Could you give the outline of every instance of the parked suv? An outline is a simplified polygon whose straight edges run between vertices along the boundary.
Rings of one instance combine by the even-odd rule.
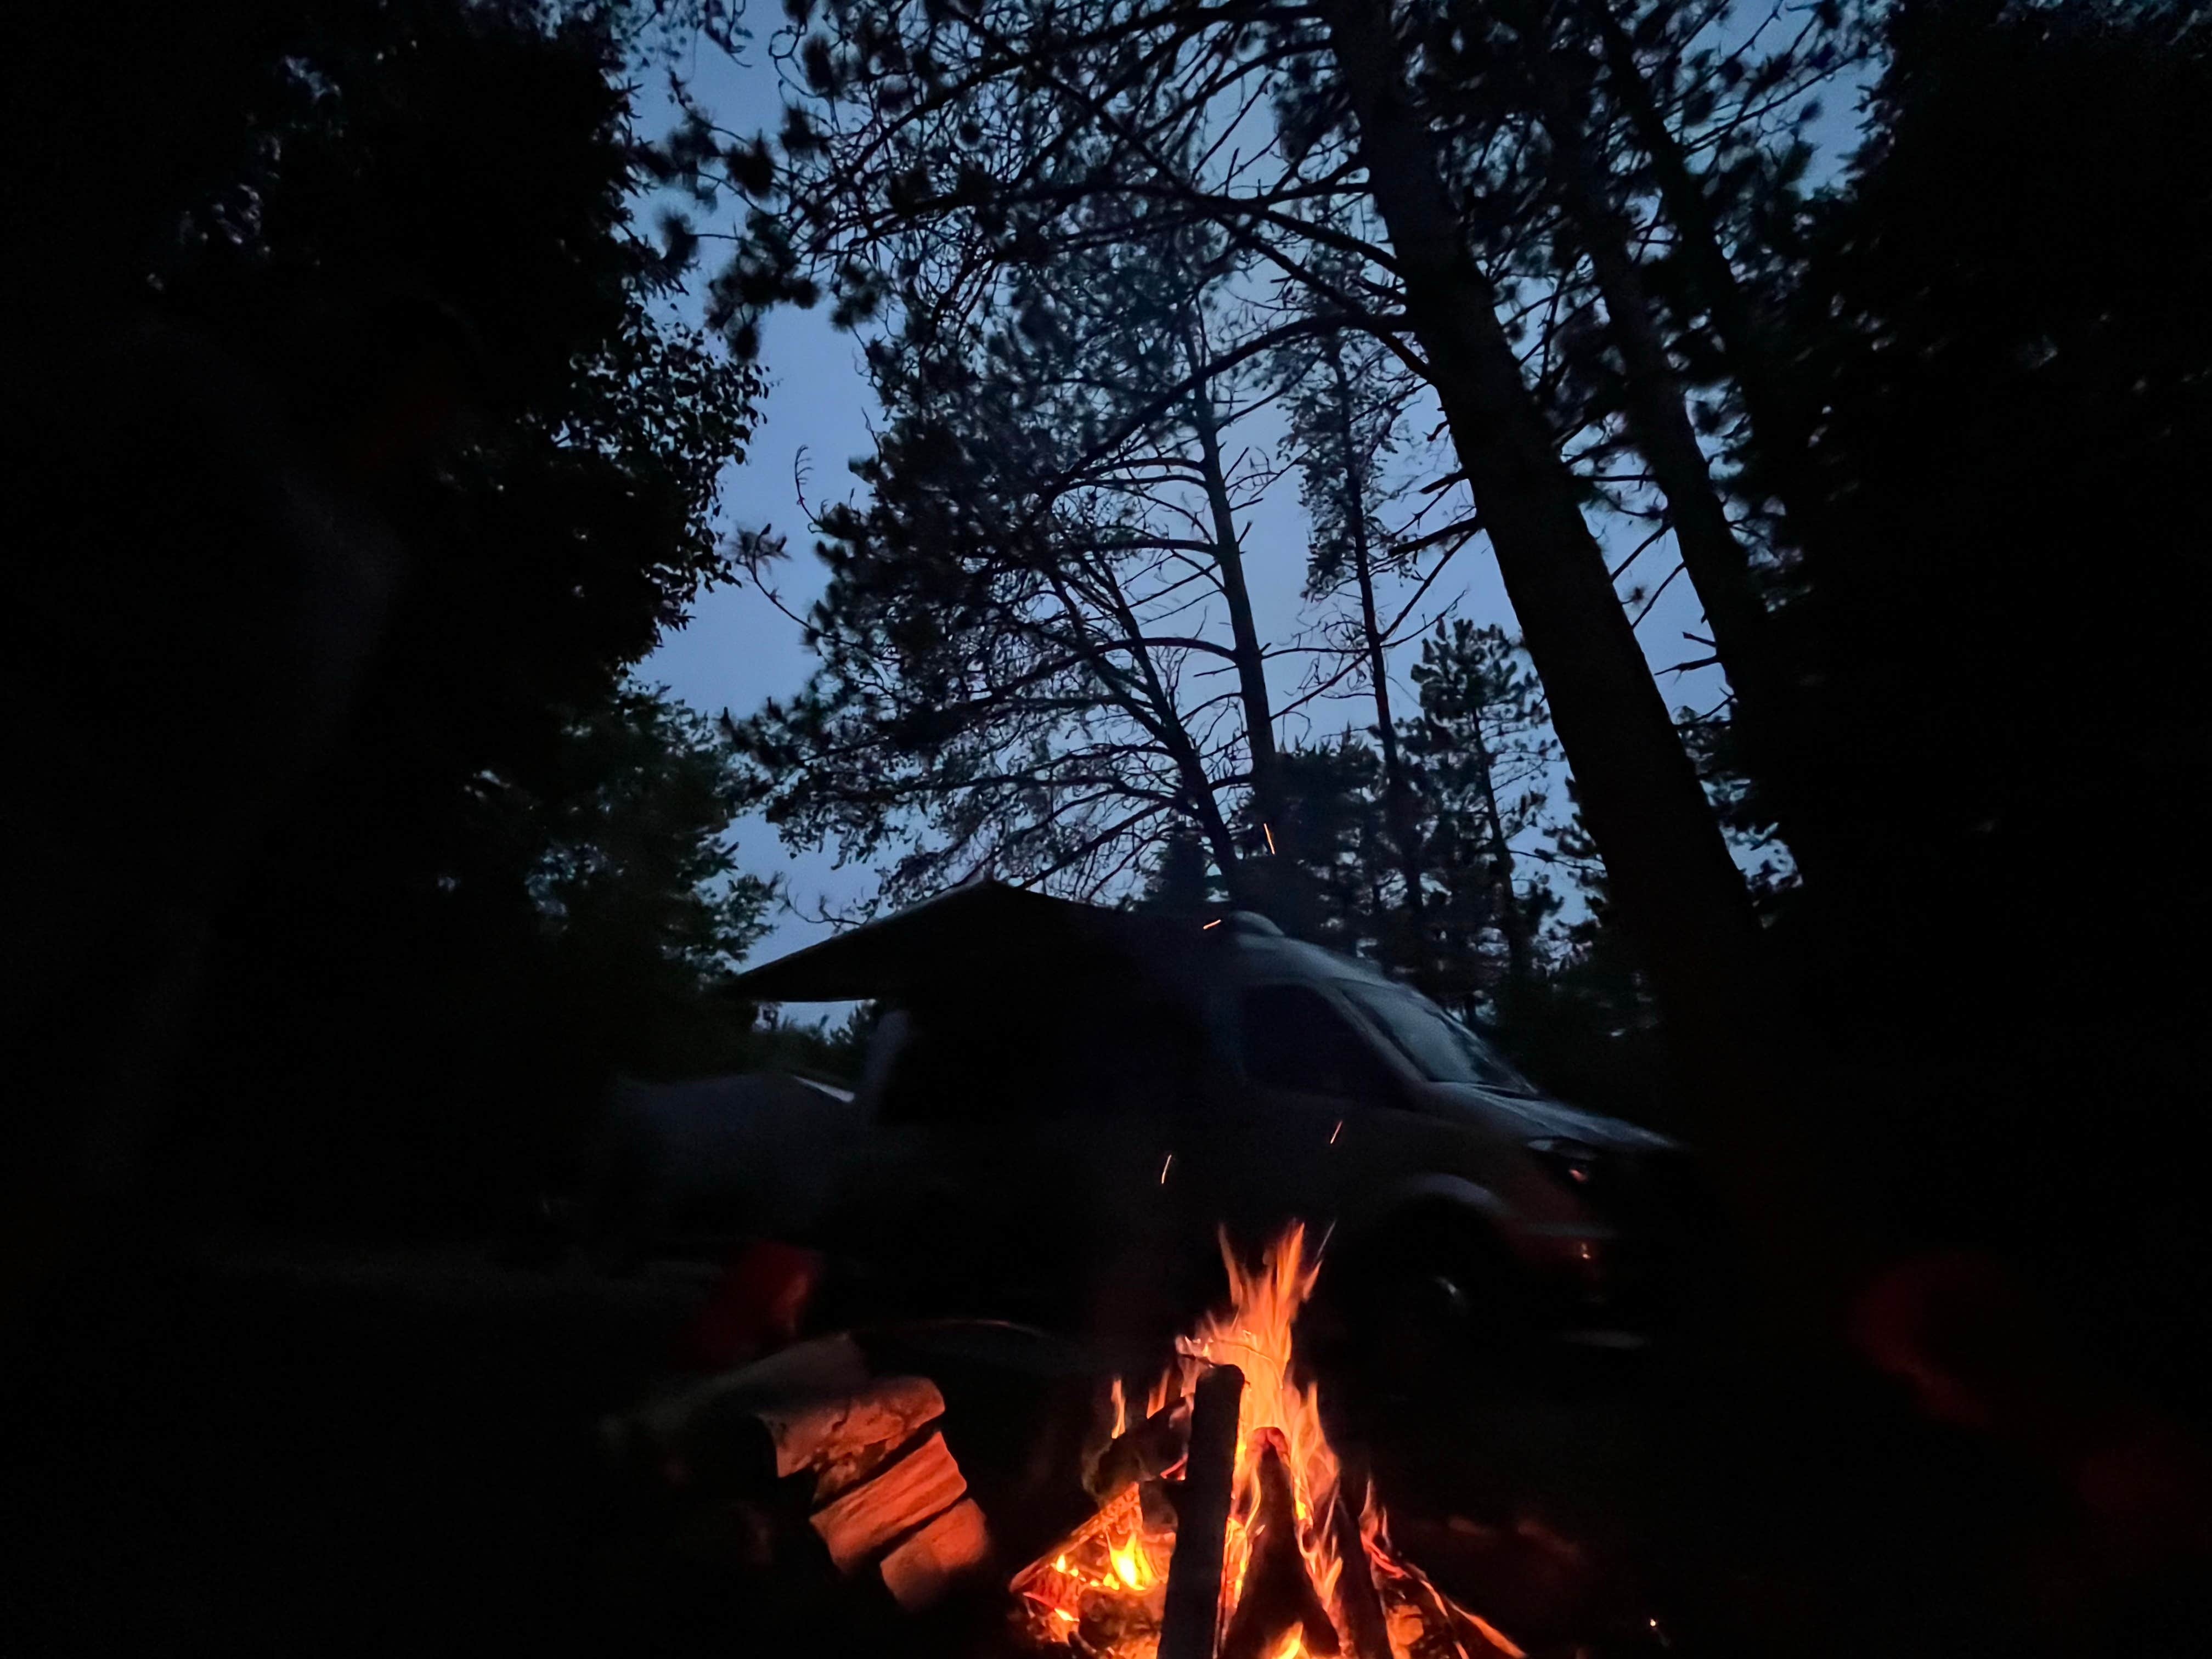
[[[969,900],[973,914],[1051,921],[1040,942],[1017,927],[978,939],[957,923],[957,893],[935,921],[947,948],[932,951],[919,929],[882,954],[880,974],[852,973],[866,928],[786,962],[844,947],[843,968],[817,983],[847,996],[873,982],[886,1002],[857,1101],[874,1126],[823,1222],[823,1242],[872,1267],[890,1302],[956,1311],[1097,1320],[1151,1304],[1170,1322],[1218,1282],[1209,1241],[1218,1229],[1246,1248],[1302,1219],[1335,1261],[1380,1262],[1437,1284],[1474,1315],[1620,1327],[1639,1317],[1673,1231],[1680,1149],[1662,1135],[1547,1098],[1464,1023],[1367,964],[1286,937],[1263,918],[1243,913],[1180,925],[1104,912],[1052,917],[1033,895]],[[805,987],[808,976],[769,965],[752,983]]]

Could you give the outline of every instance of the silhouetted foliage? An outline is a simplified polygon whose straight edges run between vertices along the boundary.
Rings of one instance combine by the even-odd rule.
[[[1529,836],[1545,831],[1550,769],[1559,757],[1535,678],[1502,629],[1455,619],[1424,641],[1420,662],[1411,670],[1420,704],[1403,738],[1428,817],[1423,859],[1437,892],[1432,915],[1423,921],[1424,950],[1413,972],[1440,1000],[1468,1012],[1493,998],[1503,982],[1527,988],[1547,968],[1537,935],[1559,902],[1541,869],[1531,878],[1516,856],[1529,859]]]
[[[1197,913],[1218,901],[1217,878],[1212,868],[1204,840],[1193,830],[1180,827],[1170,830],[1163,840],[1147,875],[1140,904],[1145,908],[1182,915]]]
[[[472,791],[497,820],[516,863],[530,861],[526,885],[540,927],[563,1030],[629,1073],[682,1075],[714,1069],[737,1028],[721,987],[765,929],[764,915],[777,896],[774,884],[741,872],[726,832],[738,807],[744,781],[726,738],[708,720],[661,695],[626,686],[569,725],[545,790]]]
[[[741,1037],[748,1011],[707,998],[757,933],[769,890],[735,873],[725,840],[736,787],[721,736],[624,677],[729,565],[712,524],[718,477],[747,439],[757,374],[661,314],[665,267],[628,224],[635,156],[621,52],[651,10],[390,0],[246,13],[204,32],[150,16],[115,71],[176,125],[76,205],[87,234],[67,246],[80,366],[33,380],[62,397],[40,489],[52,554],[18,568],[24,614],[45,619],[46,704],[103,737],[96,766],[53,725],[54,773],[85,832],[56,840],[66,880],[104,883],[101,902],[52,938],[94,964],[143,958],[165,997],[194,989],[177,1170],[243,1159],[270,1215],[448,1221],[481,1212],[495,1172],[545,1164],[613,1065],[665,1065]],[[42,143],[80,181],[111,146],[106,130],[63,122]],[[101,18],[48,21],[61,62],[109,37]]]
[[[2212,787],[2203,616],[2208,520],[2197,459],[2212,435],[2212,330],[2201,297],[2212,284],[2212,40],[2198,6],[1975,3],[1903,6],[1850,179],[1807,215],[1786,323],[1791,377],[1808,416],[1820,529],[1784,613],[1804,693],[1802,750],[1818,760],[1812,796],[1838,868],[1804,893],[1820,1006],[1863,1031],[1911,1031],[1936,1006],[1947,1023],[1999,1027],[2148,1012],[2184,985],[2172,966],[2195,959],[2209,894],[2201,861],[2159,851],[2195,844]]]
[[[1796,689],[1784,774],[1723,730],[1705,734],[1746,824],[1771,816],[1786,790],[1820,854],[1772,906],[1770,946],[1838,1066],[1835,1147],[1921,1233],[1995,1241],[2100,1287],[2100,1318],[2172,1368],[2200,1326],[2212,1249],[2194,1179],[2138,1150],[2187,1131],[2203,1064],[2204,803],[2212,798],[2212,692],[2202,639],[2209,521],[2198,459],[2212,435],[2212,339],[2202,297],[2212,281],[2212,38],[2201,5],[1927,0],[1893,8],[1862,149],[1843,181],[1759,228],[1783,420],[1753,432],[1742,454],[1749,495],[1791,497],[1779,529],[1795,546],[1768,592]]]
[[[1255,906],[1269,902],[1259,823],[1281,813],[1264,805],[1241,840],[1231,835],[1243,798],[1279,800],[1263,641],[1253,626],[1237,520],[1266,481],[1228,445],[1262,390],[1213,362],[1218,284],[1231,257],[1220,240],[1140,211],[1100,217],[1095,239],[1018,260],[997,259],[972,240],[915,235],[893,249],[917,273],[893,322],[872,321],[865,360],[886,416],[873,454],[857,465],[872,499],[819,515],[829,586],[807,619],[818,666],[798,696],[773,702],[737,730],[757,769],[766,815],[794,845],[830,841],[849,859],[901,849],[883,871],[884,897],[911,900],[983,872],[1085,896],[1114,892],[1179,828],[1196,831],[1229,885]],[[982,295],[933,292],[979,260]]]

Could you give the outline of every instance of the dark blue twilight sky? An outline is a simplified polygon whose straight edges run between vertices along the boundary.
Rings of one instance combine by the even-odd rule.
[[[763,329],[763,361],[769,382],[748,458],[725,475],[721,514],[725,529],[767,526],[789,533],[793,554],[769,578],[786,606],[802,614],[822,586],[799,501],[801,469],[806,500],[816,507],[857,491],[848,463],[868,451],[872,398],[860,368],[859,341],[830,328],[823,311],[773,313]],[[796,624],[749,585],[713,591],[696,602],[691,621],[645,661],[640,674],[704,712],[750,713],[768,696],[789,695],[802,684],[811,664]],[[1247,520],[1245,544],[1256,617],[1262,638],[1282,641],[1299,626],[1306,531],[1292,477],[1281,481]],[[876,884],[870,870],[836,867],[830,850],[785,848],[765,823],[747,819],[737,826],[741,861],[754,872],[784,875],[798,911],[844,908],[868,896]],[[744,132],[778,125],[776,76],[758,43],[741,64],[704,48],[685,68],[695,94],[723,127]],[[1517,631],[1485,544],[1463,550],[1424,613],[1443,609]],[[1700,618],[1687,582],[1676,580],[1638,630],[1656,667],[1697,654],[1681,638]],[[1362,700],[1316,703],[1278,735],[1297,742],[1369,722]],[[763,961],[824,936],[829,929],[793,912],[782,915],[751,959]],[[1725,689],[1716,673],[1706,671],[1660,680],[1669,705],[1711,708]],[[636,105],[639,131],[656,136],[673,124],[673,110],[659,76],[644,76]],[[1855,137],[1850,93],[1842,92],[1819,125],[1828,165]],[[1304,659],[1279,659],[1270,672],[1279,708],[1294,694]],[[1405,672],[1419,653],[1410,641],[1395,653],[1394,687],[1410,708],[1413,691]],[[1655,549],[1622,585],[1662,578],[1673,563]],[[1593,526],[1610,542],[1623,532],[1600,521]],[[678,310],[696,319],[698,306],[688,295]],[[707,242],[702,264],[710,270],[717,243]],[[641,204],[641,229],[651,224],[651,204]],[[1251,438],[1264,442],[1270,434],[1255,421]]]

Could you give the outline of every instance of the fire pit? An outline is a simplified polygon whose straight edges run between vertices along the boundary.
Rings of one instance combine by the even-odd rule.
[[[1230,1301],[1177,1342],[1176,1363],[1150,1386],[1133,1422],[1124,1383],[1113,1383],[1110,1437],[1091,1462],[1089,1484],[1098,1511],[1012,1580],[1017,1629],[1030,1649],[1103,1659],[1283,1659],[1342,1655],[1353,1659],[1421,1659],[1522,1653],[1503,1632],[1444,1595],[1392,1547],[1385,1516],[1370,1487],[1349,1479],[1322,1426],[1316,1387],[1293,1374],[1292,1328],[1319,1276],[1297,1224],[1269,1246],[1255,1269],[1223,1242]]]
[[[1517,1659],[1522,1646],[1460,1596],[1511,1607],[1505,1626],[1542,1653],[1626,1650],[1579,1557],[1566,1579],[1549,1557],[1532,1573],[1517,1532],[1409,1519],[1425,1559],[1457,1589],[1449,1594],[1399,1547],[1364,1465],[1364,1437],[1346,1457],[1330,1442],[1316,1382],[1293,1361],[1293,1334],[1321,1276],[1304,1229],[1291,1226],[1252,1262],[1221,1239],[1228,1297],[1172,1343],[1171,1359],[1136,1387],[1083,1346],[1038,1330],[971,1318],[863,1328],[793,1344],[755,1364],[682,1383],[606,1426],[629,1506],[615,1534],[613,1602],[632,1627],[696,1630],[700,1651],[720,1651],[737,1631],[757,1650],[886,1650],[978,1659]]]

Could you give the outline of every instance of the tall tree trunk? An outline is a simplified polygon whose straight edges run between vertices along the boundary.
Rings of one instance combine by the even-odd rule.
[[[1526,72],[1552,151],[1553,185],[1589,255],[1626,375],[1626,411],[1631,434],[1666,499],[1681,558],[1703,605],[1715,650],[1735,696],[1735,725],[1747,764],[1766,785],[1779,827],[1801,868],[1814,879],[1824,863],[1819,837],[1799,804],[1787,678],[1778,657],[1771,622],[1753,581],[1747,554],[1734,530],[1698,439],[1632,244],[1632,228],[1615,206],[1575,100],[1559,75],[1539,11],[1517,8]]]
[[[1732,528],[1687,411],[1683,391],[1660,333],[1638,264],[1631,249],[1632,228],[1613,204],[1601,167],[1593,156],[1581,116],[1558,74],[1539,22],[1520,25],[1526,70],[1553,155],[1553,185],[1589,255],[1625,372],[1629,429],[1665,497],[1685,566],[1705,607],[1714,644],[1741,705],[1771,706],[1773,674],[1766,615],[1751,581],[1748,556]]]
[[[1607,865],[1623,917],[1637,938],[1705,1127],[1736,1158],[1730,1184],[1745,1203],[1759,1203],[1759,1176],[1778,1148],[1756,928],[1746,890],[1611,582],[1603,554],[1581,516],[1577,488],[1498,320],[1495,292],[1476,264],[1444,187],[1441,158],[1427,123],[1413,106],[1387,0],[1322,0],[1320,8],[1359,131],[1359,153],[1398,263],[1409,314],[1566,753],[1577,775],[1589,828]]]
[[[1264,653],[1255,624],[1211,395],[1203,386],[1193,398],[1193,418],[1200,445],[1201,472],[1214,530],[1214,556],[1231,624],[1235,664],[1250,758],[1253,793],[1260,817],[1279,839],[1286,833],[1280,765],[1273,738],[1270,696],[1266,679]]]
[[[1639,66],[1633,42],[1613,10],[1613,0],[1584,0],[1585,9],[1597,32],[1613,94],[1651,164],[1653,178],[1679,250],[1724,351],[1753,431],[1770,462],[1770,485],[1780,502],[1793,536],[1802,546],[1820,529],[1805,467],[1806,426],[1796,400],[1784,390],[1773,356],[1770,328],[1752,296],[1745,291],[1724,249],[1705,186],[1660,111]]]
[[[1398,743],[1387,678],[1387,653],[1375,598],[1371,548],[1367,532],[1366,475],[1358,459],[1351,416],[1351,386],[1342,362],[1340,342],[1333,337],[1328,350],[1338,414],[1337,433],[1344,482],[1344,509],[1349,531],[1384,780],[1386,810],[1407,892],[1407,905],[1419,933],[1423,906],[1421,849],[1412,790]]]

